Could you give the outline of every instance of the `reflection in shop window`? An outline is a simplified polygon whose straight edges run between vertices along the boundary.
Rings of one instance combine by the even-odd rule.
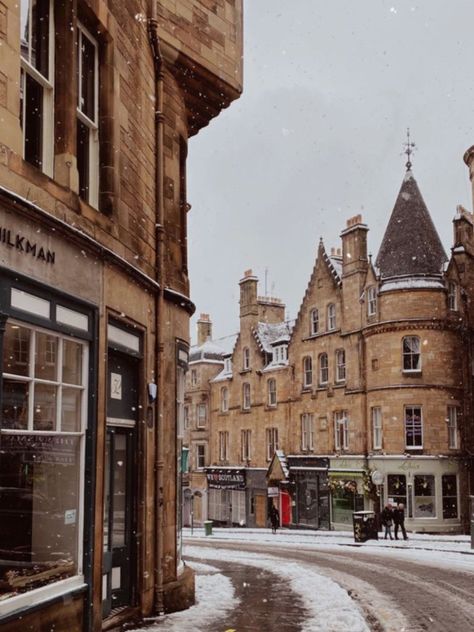
[[[458,517],[458,508],[457,485],[457,475],[442,475],[442,492],[443,514],[443,519],[454,519]]]
[[[433,475],[416,475],[414,478],[414,516],[417,518],[429,518],[436,517],[435,479]]]
[[[388,501],[395,504],[402,503],[407,507],[407,496],[406,475],[397,474],[391,475],[390,473],[387,477],[387,489]]]
[[[83,466],[84,416],[87,393],[84,372],[76,374],[75,385],[61,382],[60,377],[66,375],[59,364],[61,357],[66,363],[68,345],[75,345],[75,356],[81,368],[87,366],[87,345],[60,336],[9,322],[5,330],[2,417],[0,437],[0,540],[1,544],[0,581],[0,600],[5,600],[81,573],[78,549],[81,533],[80,484]]]

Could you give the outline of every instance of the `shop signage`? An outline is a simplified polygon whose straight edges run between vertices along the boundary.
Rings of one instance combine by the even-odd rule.
[[[0,227],[0,243],[10,248],[14,248],[16,250],[30,256],[39,261],[50,264],[55,264],[55,252],[44,248],[35,242],[32,242],[26,237],[20,233],[16,233],[10,229]]]
[[[241,490],[245,489],[246,484],[245,479],[245,470],[215,469],[211,470],[207,470],[207,475],[208,487],[211,489],[232,489]]]
[[[76,456],[78,444],[77,437],[53,435],[15,434],[2,434],[0,440],[1,449],[4,453],[21,455],[21,462],[31,464],[51,464],[72,465],[76,464]]]
[[[279,488],[277,487],[268,487],[268,497],[278,497],[279,495]]]

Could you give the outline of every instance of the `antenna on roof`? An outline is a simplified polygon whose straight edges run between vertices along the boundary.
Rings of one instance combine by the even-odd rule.
[[[411,160],[411,156],[417,148],[416,144],[415,143],[411,141],[410,132],[410,128],[407,128],[407,141],[404,145],[405,149],[404,153],[407,155],[407,159],[406,166],[407,171],[410,171],[412,166]]]
[[[268,273],[268,269],[266,266],[265,271],[265,297],[267,297],[267,291]]]

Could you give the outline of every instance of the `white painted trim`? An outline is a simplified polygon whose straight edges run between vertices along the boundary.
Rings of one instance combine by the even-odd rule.
[[[47,585],[11,598],[7,600],[0,602],[0,616],[8,614],[24,608],[30,607],[58,596],[65,595],[74,590],[85,588],[84,577],[79,574],[77,576],[71,577],[52,584]]]

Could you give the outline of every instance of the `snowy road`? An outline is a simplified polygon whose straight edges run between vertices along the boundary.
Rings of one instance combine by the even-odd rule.
[[[157,632],[226,632],[231,630],[237,632],[336,632],[419,632],[425,630],[432,632],[467,632],[474,629],[474,558],[465,540],[446,537],[437,539],[416,536],[407,543],[371,542],[355,548],[347,534],[338,540],[335,536],[317,537],[285,532],[273,537],[261,532],[253,536],[248,530],[233,534],[228,531],[210,537],[186,537],[185,557],[196,570],[198,605],[186,612],[168,616],[151,626]]]

